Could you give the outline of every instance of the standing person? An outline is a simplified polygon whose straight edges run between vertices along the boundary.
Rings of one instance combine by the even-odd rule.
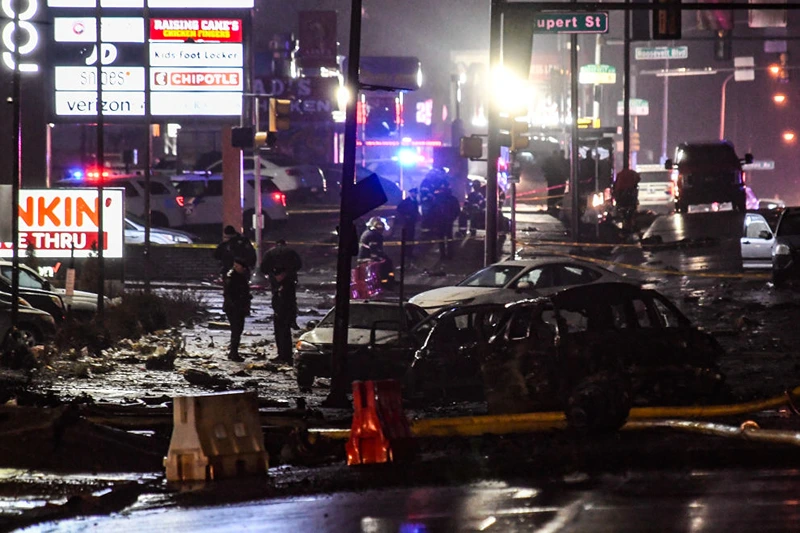
[[[250,272],[247,258],[235,257],[233,261],[233,267],[225,274],[223,293],[224,297],[223,310],[226,314],[230,325],[231,334],[228,355],[229,360],[240,362],[245,360],[238,353],[241,337],[245,323],[245,318],[250,311],[251,296],[249,284]]]
[[[397,221],[402,232],[404,229],[406,241],[413,244],[407,244],[406,248],[408,257],[413,259],[414,255],[414,246],[416,225],[420,217],[419,206],[417,198],[417,189],[413,188],[408,191],[408,196],[399,203],[396,210]]]
[[[225,227],[223,234],[223,240],[216,248],[213,254],[213,258],[221,262],[221,273],[223,277],[233,268],[234,258],[239,257],[245,261],[250,270],[255,266],[256,258],[256,253],[251,241],[236,231],[233,226],[229,225]]]
[[[543,172],[547,185],[547,201],[548,211],[551,215],[555,215],[564,193],[569,171],[568,162],[565,166],[565,160],[560,150],[554,150],[551,156],[546,159],[543,165]]]
[[[453,194],[449,187],[445,184],[434,192],[433,209],[435,218],[436,232],[435,238],[440,239],[440,257],[442,260],[453,257],[452,243],[453,235],[453,226],[460,213],[460,204]]]
[[[466,233],[466,223],[469,222],[469,231],[471,236],[476,236],[477,229],[483,229],[485,220],[485,215],[486,203],[484,195],[481,191],[481,183],[477,180],[473,180],[471,184],[472,191],[467,195],[459,220],[459,227],[464,229],[464,236]]]
[[[298,328],[296,321],[298,310],[296,298],[297,274],[302,267],[302,261],[298,253],[287,245],[285,239],[278,239],[274,247],[267,251],[262,258],[261,271],[269,279],[272,293],[273,322],[275,333],[275,338],[278,354],[274,361],[291,364],[292,360],[292,345],[291,328]]]

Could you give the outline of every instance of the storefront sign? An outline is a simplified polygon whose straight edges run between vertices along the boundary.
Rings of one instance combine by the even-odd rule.
[[[57,91],[95,91],[97,87],[97,69],[92,67],[61,66],[55,68],[55,87]],[[102,85],[103,91],[144,91],[145,82],[144,67],[129,67],[125,68],[113,67],[103,67],[102,72]]]
[[[162,66],[179,67],[243,67],[243,51],[242,44],[226,43],[154,43],[150,44],[150,63],[152,67]]]
[[[36,248],[36,256],[52,258],[70,258],[74,251],[74,257],[89,257],[98,240],[99,206],[97,189],[46,189],[40,190],[24,189],[20,191],[19,212],[19,248],[26,251],[29,244]],[[123,258],[123,243],[124,189],[103,189],[103,201],[104,258]],[[11,257],[13,246],[11,242],[0,242],[0,257]]]
[[[103,17],[101,21],[102,41],[106,43],[144,43],[144,18],[116,17]],[[96,19],[89,17],[55,17],[54,22],[54,34],[56,42],[95,43],[97,39],[96,28]]]
[[[151,113],[156,116],[228,116],[241,115],[242,107],[242,97],[240,92],[221,93],[213,92],[152,92],[150,97]]]
[[[184,91],[188,90],[209,91],[241,91],[243,87],[243,72],[242,68],[232,69],[197,69],[175,68],[159,68],[151,70],[151,90],[155,91],[168,90],[177,90]]]
[[[62,116],[69,115],[75,115],[92,116],[97,115],[97,92],[56,91],[55,108],[56,115]],[[144,92],[103,92],[103,115],[132,116],[143,116],[145,112],[145,105]]]

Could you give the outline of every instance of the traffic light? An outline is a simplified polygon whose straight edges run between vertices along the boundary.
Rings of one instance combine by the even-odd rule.
[[[480,160],[483,156],[483,142],[480,136],[473,136],[467,137],[461,137],[459,147],[459,155],[464,158],[468,158],[472,160]]]
[[[231,130],[231,144],[233,148],[247,149],[252,148],[254,144],[254,133],[252,127],[233,127]]]
[[[279,131],[283,131],[289,129],[290,125],[290,116],[291,100],[286,99],[270,98],[269,101],[269,132],[275,133]]]
[[[658,8],[653,10],[652,17],[652,40],[676,40],[681,39],[681,27],[682,23],[681,14],[681,0],[653,0],[653,2]]]
[[[789,61],[789,57],[788,52],[784,52],[779,54],[779,69],[777,78],[779,82],[784,83],[788,83],[790,79]]]
[[[273,147],[277,141],[277,137],[275,133],[271,132],[256,132],[254,136],[254,148],[260,148],[264,146]]]
[[[630,133],[630,151],[637,152],[640,150],[640,136],[639,132],[634,131]]]
[[[731,60],[732,54],[732,47],[731,32],[720,30],[717,34],[714,44],[714,51],[715,59],[722,61],[727,61]]]
[[[510,147],[512,151],[520,150],[529,147],[530,140],[527,134],[529,130],[529,126],[526,118],[525,122],[515,121],[512,123],[511,130],[511,145]]]

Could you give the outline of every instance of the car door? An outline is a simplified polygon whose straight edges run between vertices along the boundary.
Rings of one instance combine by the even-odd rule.
[[[601,277],[601,273],[578,264],[562,263],[551,265],[553,272],[553,286],[559,288],[577,285],[582,285],[594,282]]]
[[[530,268],[524,272],[508,286],[520,294],[520,299],[533,297],[541,295],[542,290],[551,289],[555,284],[554,270],[552,265],[545,265],[543,266]]]
[[[747,213],[744,218],[742,236],[740,239],[740,245],[742,261],[742,267],[747,269],[752,268],[763,268],[768,269],[772,267],[772,250],[775,239],[774,235],[767,221],[762,215],[755,213]]]

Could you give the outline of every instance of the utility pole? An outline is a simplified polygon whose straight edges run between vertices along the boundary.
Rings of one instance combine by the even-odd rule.
[[[356,110],[360,86],[359,75],[362,0],[351,0],[351,11],[350,36],[346,78],[346,86],[349,92],[346,109],[343,165],[339,222],[339,238],[337,258],[337,270],[334,318],[333,349],[331,357],[332,373],[331,385],[328,396],[322,404],[328,407],[344,407],[348,405],[347,356],[351,267],[351,251],[357,243],[353,242],[354,232],[350,201],[355,181],[355,167],[357,124]]]
[[[571,119],[571,161],[569,183],[572,203],[571,222],[571,233],[574,242],[580,241],[579,231],[580,213],[578,187],[579,145],[578,117],[579,115],[578,102],[578,35],[573,32],[570,36],[570,97]]]
[[[98,263],[98,279],[97,312],[98,321],[102,324],[104,320],[104,298],[105,286],[104,253],[105,240],[104,235],[104,186],[105,182],[104,175],[105,171],[104,150],[104,116],[102,106],[103,101],[102,78],[102,65],[103,61],[102,44],[102,11],[101,2],[97,2],[95,10],[96,26],[96,40],[95,44],[97,53],[96,76],[96,107],[97,113],[96,144],[96,161],[98,168],[99,179],[98,184],[98,234],[97,241]]]
[[[13,121],[12,119],[14,153],[12,167],[12,292],[11,325],[13,329],[18,325],[19,309],[19,203],[21,180],[21,108],[20,102],[21,86],[20,68],[21,56],[20,49],[22,45],[20,27],[20,1],[16,0],[14,4],[14,45],[13,58],[14,66],[12,78],[12,87]]]
[[[486,189],[486,234],[484,260],[484,265],[487,266],[497,261],[498,205],[497,165],[500,154],[498,120],[498,106],[495,100],[494,95],[490,94],[488,100],[488,137],[487,160]],[[506,4],[504,0],[492,0],[490,16],[490,76],[497,72],[500,63],[502,16],[502,6]]]
[[[624,13],[624,77],[623,100],[623,169],[630,169],[630,115],[631,83],[630,74],[631,68],[630,47],[631,37],[630,33],[631,29],[631,12],[627,9]],[[630,0],[625,0],[626,5],[630,3]]]

